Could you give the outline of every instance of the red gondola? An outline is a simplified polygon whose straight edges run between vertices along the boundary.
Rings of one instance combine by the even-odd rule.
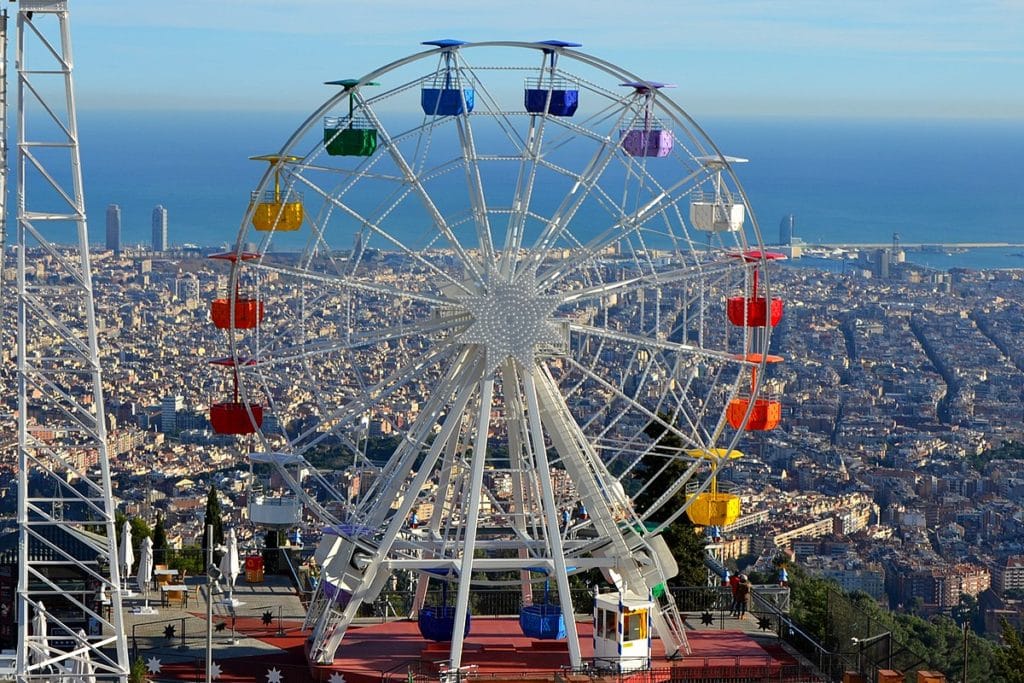
[[[727,317],[732,324],[745,327],[763,327],[768,326],[775,327],[781,320],[783,313],[783,300],[778,298],[773,298],[769,301],[764,296],[758,296],[759,282],[759,273],[756,267],[753,272],[751,296],[731,297],[727,299]],[[753,250],[733,255],[748,262],[759,261],[762,257],[762,251]],[[785,259],[785,255],[773,252],[764,252],[763,257],[767,260]]]
[[[264,317],[264,304],[258,298],[243,296],[238,283],[236,283],[234,310],[234,322],[232,326],[232,301],[230,296],[222,297],[214,299],[211,304],[211,318],[215,326],[219,329],[252,329],[258,326]],[[234,264],[241,260],[250,260],[259,258],[259,254],[248,252],[237,253],[230,252],[211,255],[209,258],[229,261]]]
[[[253,433],[262,426],[263,418],[263,406],[256,404],[246,404],[239,402],[238,381],[238,365],[232,358],[212,360],[211,364],[231,368],[233,383],[233,401],[215,403],[211,405],[209,418],[213,431],[218,434],[233,435],[245,435]],[[242,365],[251,365],[253,361],[244,361]]]

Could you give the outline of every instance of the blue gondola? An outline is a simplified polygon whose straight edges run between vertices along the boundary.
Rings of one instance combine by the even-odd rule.
[[[521,609],[519,620],[521,630],[525,636],[537,639],[550,640],[564,639],[566,635],[564,618],[560,605],[543,603],[526,606]]]
[[[451,641],[454,632],[456,611],[454,607],[447,604],[448,588],[448,583],[446,579],[442,584],[442,593],[441,604],[437,606],[425,606],[419,610],[417,622],[420,633],[425,639],[441,642]],[[469,634],[471,625],[471,615],[467,610],[463,638]],[[435,569],[434,573],[438,573]]]
[[[447,605],[440,606],[430,606],[420,609],[418,617],[418,627],[422,636],[427,639],[439,642],[451,641],[454,632],[455,620],[455,608]],[[463,637],[470,633],[471,616],[467,611]]]
[[[472,112],[475,102],[475,91],[471,88],[460,88],[457,70],[453,76],[453,49],[465,43],[461,41],[449,39],[431,41],[425,41],[423,45],[431,45],[443,48],[443,75],[439,72],[429,86],[421,88],[421,105],[425,115],[440,116],[459,115]]]
[[[524,102],[527,112],[533,114],[549,114],[554,116],[569,117],[576,112],[579,101],[579,89],[576,83],[556,76],[558,50],[567,47],[578,47],[582,44],[562,41],[549,40],[540,42],[544,47],[545,58],[541,74],[536,78],[527,78],[524,91]]]
[[[525,606],[521,608],[519,622],[521,630],[524,635],[535,639],[548,640],[564,639],[566,635],[564,616],[560,605],[549,601],[549,580],[545,581],[543,602]],[[547,574],[546,570],[540,570]]]

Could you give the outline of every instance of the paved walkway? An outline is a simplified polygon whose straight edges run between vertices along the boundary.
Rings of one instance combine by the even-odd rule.
[[[256,662],[281,660],[283,648],[301,646],[307,636],[301,629],[305,611],[289,580],[280,576],[268,576],[262,584],[248,584],[241,576],[232,595],[235,604],[228,606],[222,593],[214,592],[212,650],[214,662],[237,658],[249,658]],[[157,614],[137,614],[132,610],[143,603],[142,598],[130,598],[125,601],[124,623],[130,652],[133,658],[139,657],[150,664],[151,680],[190,679],[189,671],[204,671],[207,633],[207,600],[205,579],[199,578],[188,582],[188,604],[179,608],[161,605],[158,600],[151,603]],[[298,680],[296,670],[288,680]],[[225,676],[218,680],[227,681],[232,677]]]

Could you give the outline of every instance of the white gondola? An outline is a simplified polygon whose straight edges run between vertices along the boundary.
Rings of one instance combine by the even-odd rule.
[[[268,528],[288,528],[298,525],[302,518],[302,501],[294,496],[256,496],[249,504],[248,508],[250,521],[257,526]]]
[[[702,192],[692,195],[690,206],[690,221],[697,230],[708,232],[736,232],[742,230],[745,220],[745,204],[737,198],[722,192],[721,185],[721,172],[729,165],[747,163],[747,159],[728,156],[701,156],[696,159],[715,174],[715,192]]]

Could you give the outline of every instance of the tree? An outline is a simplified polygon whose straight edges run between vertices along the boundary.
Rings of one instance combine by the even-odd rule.
[[[169,546],[164,523],[162,515],[158,513],[157,520],[153,532],[153,540],[154,562],[163,564],[167,562],[166,552]]]
[[[213,527],[213,545],[215,548],[224,544],[224,532],[222,514],[218,493],[215,486],[211,485],[207,500],[203,528],[203,537],[201,545],[205,547],[207,540],[207,528],[212,525]]]
[[[1005,618],[1001,620],[1003,646],[996,651],[995,665],[996,671],[1003,676],[1008,683],[1024,683],[1024,632],[1015,628]]]
[[[689,586],[706,585],[707,571],[704,564],[705,555],[704,540],[688,517],[683,515],[663,531],[662,535],[679,567],[679,575],[669,583],[676,585]],[[653,463],[643,462],[637,469],[637,477],[646,483],[657,477],[658,483],[651,484],[641,493],[634,497],[635,506],[641,510],[651,505],[664,490],[668,483],[676,481],[683,476],[689,463],[678,459],[670,461],[665,469],[661,470],[662,462]],[[651,422],[645,429],[645,433],[657,442],[655,452],[673,456],[681,451],[683,444],[676,434],[667,430],[658,422]],[[657,523],[663,521],[673,512],[682,508],[686,501],[685,490],[680,490],[656,512],[651,516],[650,521]],[[663,422],[669,422],[669,417],[660,415]]]
[[[148,680],[148,670],[142,657],[137,657],[132,661],[129,676],[129,683],[146,683]]]
[[[134,517],[130,519],[130,527],[133,550],[137,558],[143,538],[152,537],[152,531],[147,522],[143,519],[139,517]],[[119,511],[115,513],[115,526],[118,536],[118,542],[121,542],[120,535],[124,522],[129,518],[123,513]]]

